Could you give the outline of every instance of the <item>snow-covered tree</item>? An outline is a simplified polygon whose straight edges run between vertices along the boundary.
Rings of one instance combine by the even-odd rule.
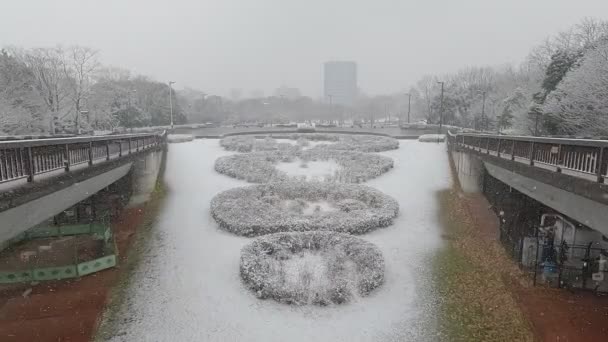
[[[604,40],[595,47],[588,51],[581,60],[579,66],[567,73],[563,80],[547,98],[543,107],[545,115],[559,123],[557,134],[608,135],[608,41]]]

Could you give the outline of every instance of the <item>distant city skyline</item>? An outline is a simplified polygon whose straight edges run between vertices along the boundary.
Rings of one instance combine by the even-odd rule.
[[[386,94],[406,91],[424,75],[449,73],[468,66],[493,66],[522,63],[532,47],[542,43],[548,37],[577,23],[584,17],[607,17],[608,0],[579,0],[574,7],[572,0],[517,0],[494,2],[483,0],[446,1],[379,0],[374,2],[343,0],[321,1],[292,1],[260,0],[253,2],[237,0],[175,0],[170,3],[158,0],[107,0],[87,12],[81,0],[46,1],[42,0],[6,1],[0,14],[0,47],[12,45],[28,48],[78,44],[98,49],[102,63],[125,68],[162,82],[175,81],[174,89],[193,88],[212,94],[229,96],[232,88],[242,89],[242,97],[261,91],[268,96],[282,85],[300,89],[302,95],[317,99],[323,95],[323,62],[329,60],[355,60],[358,65],[358,85],[368,95]]]

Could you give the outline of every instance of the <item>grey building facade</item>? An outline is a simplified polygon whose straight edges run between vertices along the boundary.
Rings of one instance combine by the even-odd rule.
[[[348,106],[352,106],[355,102],[357,95],[357,66],[355,62],[349,61],[331,61],[324,63],[324,92],[325,100],[334,104]]]

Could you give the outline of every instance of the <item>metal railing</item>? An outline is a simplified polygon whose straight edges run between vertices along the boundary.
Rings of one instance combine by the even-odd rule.
[[[602,184],[607,175],[608,165],[608,140],[550,138],[523,136],[511,136],[463,133],[455,133],[448,132],[448,144],[452,147],[478,152],[521,163],[595,181]]]
[[[29,182],[34,181],[36,175],[63,169],[68,173],[73,166],[84,164],[92,165],[101,162],[119,158],[160,145],[165,141],[166,133],[157,133],[95,136],[64,138],[22,140],[18,141],[0,141],[0,184],[24,178]]]

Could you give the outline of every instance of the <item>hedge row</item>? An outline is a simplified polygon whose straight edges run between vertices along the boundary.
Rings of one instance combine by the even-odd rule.
[[[240,273],[245,284],[261,299],[272,298],[280,302],[299,305],[310,304],[326,305],[331,304],[341,304],[359,296],[365,296],[384,282],[384,260],[381,253],[374,244],[349,235],[332,232],[314,231],[316,232],[278,233],[261,237],[244,247],[241,252]]]
[[[279,143],[274,139],[269,137],[262,139],[256,139],[255,136],[249,135],[228,136],[220,140],[220,145],[227,150],[232,151],[244,152],[298,149],[307,145],[306,141],[325,141],[328,143],[316,147],[334,150],[368,152],[380,152],[399,148],[399,143],[396,139],[389,137],[373,135],[355,135],[341,134],[319,133],[295,133],[280,136],[283,138],[297,140],[299,144]]]
[[[399,210],[398,202],[391,197],[373,188],[364,185],[320,182],[277,182],[236,188],[222,192],[213,198],[210,205],[211,213],[221,228],[238,235],[251,237],[279,232],[300,231],[333,231],[354,234],[362,234],[377,228],[391,225]],[[319,201],[331,206],[332,211],[322,211]],[[314,213],[305,213],[304,209],[314,206]]]
[[[391,158],[375,154],[316,148],[308,150],[287,150],[268,152],[257,152],[231,155],[218,158],[215,163],[215,171],[239,179],[254,183],[264,183],[274,181],[294,180],[298,178],[277,169],[276,165],[281,162],[293,162],[298,160],[302,162],[301,166],[306,167],[309,161],[335,161],[340,167],[336,174],[331,176],[327,181],[350,183],[360,183],[377,177],[390,170],[394,164]],[[306,177],[300,176],[301,180]]]

